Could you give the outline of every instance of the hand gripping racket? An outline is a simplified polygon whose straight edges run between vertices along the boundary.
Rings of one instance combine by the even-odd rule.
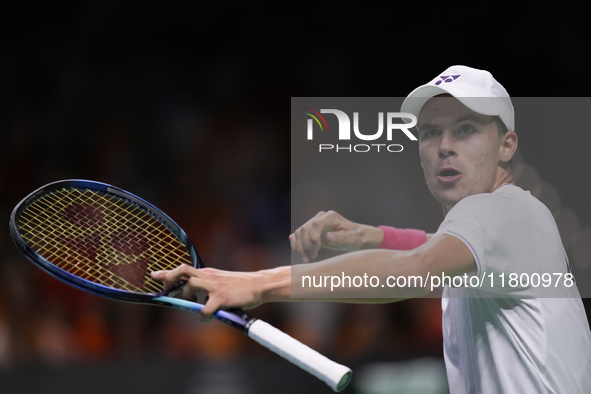
[[[171,270],[183,263],[202,269],[203,263],[185,232],[163,212],[137,196],[107,184],[85,180],[65,180],[48,184],[27,196],[13,210],[10,220],[11,235],[20,251],[31,261],[47,273],[72,286],[93,294],[122,301],[146,303],[195,312],[199,312],[204,305],[173,297],[172,290],[163,291],[163,284],[151,278],[151,271]],[[242,331],[251,338],[325,382],[335,391],[342,391],[350,381],[352,370],[329,359],[265,322],[251,317],[241,310],[218,310],[213,317]]]

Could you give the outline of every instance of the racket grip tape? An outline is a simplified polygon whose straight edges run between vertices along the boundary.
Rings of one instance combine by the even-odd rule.
[[[323,381],[336,392],[342,391],[348,384],[351,378],[352,371],[347,367],[337,363],[331,360],[264,321],[258,319],[251,323],[248,332],[248,336],[252,339],[308,372]]]

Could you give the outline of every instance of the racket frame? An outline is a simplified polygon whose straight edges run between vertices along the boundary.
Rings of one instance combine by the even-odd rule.
[[[194,268],[205,268],[203,262],[189,238],[182,228],[167,215],[152,204],[137,196],[111,185],[94,181],[71,179],[50,183],[36,190],[21,200],[13,210],[10,219],[10,233],[17,247],[31,262],[53,277],[67,284],[86,292],[99,296],[130,302],[156,305],[197,312],[201,309],[202,305],[173,297],[182,290],[184,283],[162,292],[150,294],[118,289],[96,283],[74,275],[58,267],[34,251],[21,236],[18,226],[18,218],[22,211],[41,198],[49,194],[71,188],[88,190],[105,193],[124,201],[131,203],[164,225],[186,248]],[[220,310],[213,317],[247,333],[249,327],[256,319],[238,309],[227,311]]]

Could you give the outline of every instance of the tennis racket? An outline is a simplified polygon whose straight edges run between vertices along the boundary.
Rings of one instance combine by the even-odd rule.
[[[23,199],[13,210],[10,220],[10,233],[19,250],[33,263],[52,276],[72,286],[95,295],[128,302],[146,303],[199,313],[203,305],[174,297],[179,288],[163,291],[163,284],[151,278],[151,271],[171,270],[184,263],[202,269],[204,264],[185,232],[170,218],[156,207],[134,195],[111,185],[87,180],[65,180],[51,183],[42,187]],[[329,359],[265,322],[251,317],[240,309],[218,310],[213,317],[240,330],[256,341],[325,382],[335,391],[342,391],[350,381],[352,370]]]

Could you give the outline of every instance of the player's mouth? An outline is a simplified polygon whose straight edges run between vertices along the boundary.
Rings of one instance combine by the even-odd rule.
[[[457,181],[462,175],[460,172],[453,168],[445,168],[441,170],[437,176],[438,180],[445,183],[449,183]]]

